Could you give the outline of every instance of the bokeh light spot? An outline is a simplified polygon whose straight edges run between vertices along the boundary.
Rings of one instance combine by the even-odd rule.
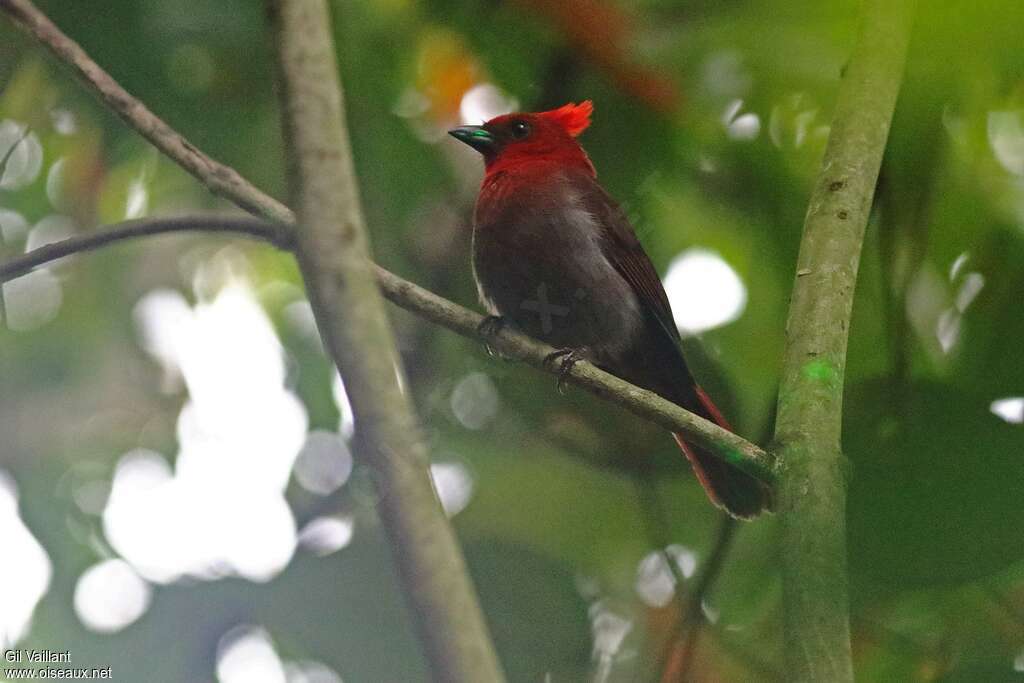
[[[735,99],[728,104],[722,116],[722,122],[726,129],[729,137],[736,140],[753,140],[759,135],[761,128],[760,118],[757,114],[751,113],[740,114],[743,104],[743,100]]]
[[[332,394],[340,414],[339,432],[347,439],[352,437],[354,430],[354,414],[342,379],[339,374],[335,371],[332,387]]]
[[[597,663],[597,669],[594,676],[594,681],[603,682],[609,680],[615,661],[619,655],[626,637],[633,628],[633,622],[621,616],[610,609],[603,602],[599,601],[590,606],[589,613],[593,638],[593,656]]]
[[[517,100],[506,95],[492,83],[480,83],[470,88],[463,96],[460,102],[460,115],[461,123],[466,124],[478,125],[494,117],[515,111],[518,106]]]
[[[0,537],[3,541],[3,557],[0,563],[0,650],[11,647],[26,634],[37,604],[48,590],[52,573],[52,565],[45,551],[20,518],[18,511],[18,497],[15,482],[5,470],[0,470]]]
[[[349,517],[340,517],[327,516],[316,518],[309,522],[299,533],[299,543],[305,549],[319,556],[325,556],[333,553],[345,547],[350,543],[354,533],[354,521]]]
[[[28,222],[22,215],[12,210],[0,207],[0,236],[3,242],[10,243],[24,236],[28,230]]]
[[[43,152],[38,136],[33,132],[26,132],[25,126],[8,119],[0,123],[0,161],[6,159],[6,163],[0,172],[0,189],[9,190],[18,190],[33,182],[42,170]]]
[[[67,239],[76,233],[75,222],[70,218],[60,214],[50,214],[39,221],[30,231],[26,241],[25,251],[31,251],[52,243]]]
[[[287,683],[284,667],[267,632],[262,628],[244,625],[233,629],[223,636],[218,644],[216,670],[219,683]]]
[[[305,661],[285,662],[285,669],[288,683],[343,683],[340,675],[331,668],[320,662]]]
[[[59,280],[46,268],[41,268],[3,284],[8,327],[12,330],[22,332],[30,331],[44,325],[54,319],[58,313],[63,299],[62,289]]]
[[[74,594],[74,607],[77,615],[84,625],[91,630],[104,633],[113,633],[121,630],[135,621],[144,614],[150,603],[151,591],[149,586],[129,564],[119,559],[109,559],[89,568],[79,577]]]
[[[56,208],[62,208],[66,205],[65,198],[66,191],[65,182],[65,172],[66,158],[62,157],[53,163],[47,173],[46,182],[46,194],[52,206]]]
[[[451,405],[454,416],[464,427],[474,430],[482,429],[496,417],[500,406],[500,399],[496,387],[491,379],[486,373],[474,372],[465,376],[456,384],[451,397]]]
[[[1024,111],[990,111],[987,118],[987,133],[989,143],[997,160],[1004,169],[1016,175],[1024,175]]]
[[[200,301],[193,309],[178,292],[154,291],[137,304],[136,315],[143,346],[182,377],[190,397],[179,415],[177,426],[179,449],[173,472],[160,454],[138,451],[124,455],[118,466],[103,519],[105,532],[113,547],[147,579],[164,583],[186,576],[211,579],[234,574],[256,581],[267,581],[281,571],[290,560],[297,544],[295,521],[283,495],[296,457],[306,439],[307,417],[303,404],[285,386],[284,354],[275,332],[248,284],[227,274],[225,286],[208,302]]]
[[[338,434],[320,430],[309,433],[295,463],[294,473],[299,484],[309,491],[321,495],[327,495],[338,489],[348,480],[353,468],[353,460],[347,444]]]
[[[643,558],[638,567],[635,589],[639,597],[648,605],[654,607],[663,607],[671,601],[675,591],[675,579],[664,552],[654,551]],[[667,554],[672,557],[681,575],[688,579],[694,574],[697,563],[697,556],[691,549],[678,545],[672,545],[665,549]]]
[[[456,462],[441,462],[431,464],[430,473],[436,490],[445,512],[449,517],[453,517],[464,509],[472,498],[474,486],[473,478],[466,467]]]
[[[694,335],[726,324],[735,320],[743,313],[747,300],[747,290],[739,276],[715,251],[702,248],[691,248],[678,255],[669,265],[664,281],[664,285],[680,332],[685,335]]]
[[[1006,422],[1012,424],[1024,424],[1024,397],[1010,397],[992,401],[990,408],[991,412],[1002,419]]]

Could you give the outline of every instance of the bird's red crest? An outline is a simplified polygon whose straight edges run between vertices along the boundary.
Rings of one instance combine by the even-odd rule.
[[[593,104],[589,99],[578,104],[570,103],[556,109],[540,113],[537,115],[561,126],[571,137],[578,137],[590,124],[590,118],[593,111]]]

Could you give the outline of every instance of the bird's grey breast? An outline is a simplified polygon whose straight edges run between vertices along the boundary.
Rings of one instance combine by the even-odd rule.
[[[525,332],[559,347],[590,347],[599,356],[613,357],[626,348],[645,323],[637,295],[608,258],[605,240],[610,238],[592,212],[588,211],[579,193],[567,183],[561,183],[556,192],[544,192],[493,212],[475,227],[473,245],[474,272],[482,301],[492,313],[504,316]]]

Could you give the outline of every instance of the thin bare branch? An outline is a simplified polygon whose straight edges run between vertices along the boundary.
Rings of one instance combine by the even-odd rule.
[[[292,230],[287,226],[248,216],[236,216],[201,215],[191,216],[140,219],[123,222],[109,228],[47,244],[0,264],[0,283],[6,282],[26,274],[38,267],[68,256],[97,249],[118,242],[148,236],[168,233],[193,231],[197,232],[242,234],[268,241],[278,248],[288,250],[292,249]]]

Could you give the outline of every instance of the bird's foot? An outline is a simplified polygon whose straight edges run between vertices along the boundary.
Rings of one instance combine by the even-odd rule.
[[[493,315],[488,315],[478,324],[477,329],[478,335],[484,338],[485,348],[489,356],[497,356],[496,351],[488,344],[488,339],[499,333],[503,329],[506,324],[505,317]]]
[[[544,359],[545,365],[553,365],[558,364],[558,376],[557,389],[560,394],[565,394],[566,382],[571,371],[574,365],[581,360],[586,360],[588,351],[584,346],[577,348],[565,348],[557,350],[547,355]]]

